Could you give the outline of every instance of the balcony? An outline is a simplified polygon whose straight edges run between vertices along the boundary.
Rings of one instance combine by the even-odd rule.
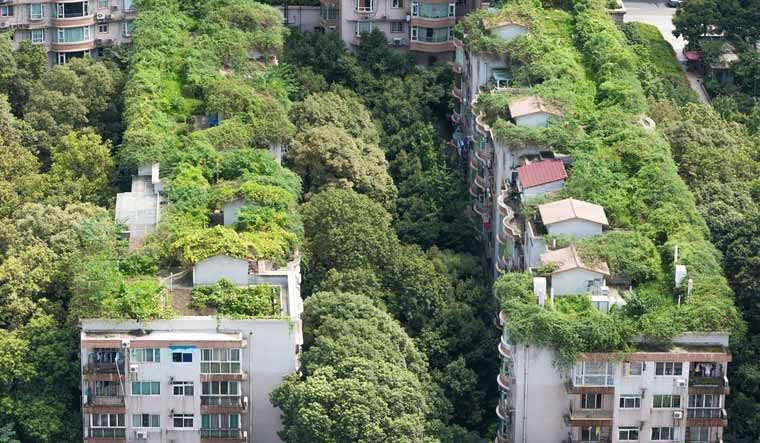
[[[464,97],[464,95],[462,89],[458,88],[455,85],[452,90],[452,95],[458,99],[459,101],[463,101]]]
[[[90,360],[83,371],[88,374],[115,374],[117,373],[124,374],[124,364],[122,360],[117,363],[113,362],[97,362]]]
[[[200,429],[202,443],[203,442],[247,442],[247,432],[240,429],[235,429],[215,428],[213,429]]]
[[[97,395],[90,398],[87,405],[89,407],[105,407],[120,406],[124,406],[124,395],[102,396]]]
[[[496,413],[500,420],[507,421],[511,421],[511,416],[514,412],[515,409],[501,401],[500,400],[496,407]]]
[[[221,413],[240,412],[246,410],[248,403],[248,398],[243,396],[201,396],[201,412],[206,413]]]
[[[730,394],[729,381],[726,376],[711,376],[709,377],[705,376],[691,375],[690,373],[689,380],[689,394],[711,394],[709,393],[728,395]]]
[[[461,115],[455,110],[453,110],[452,113],[451,119],[454,124],[459,124],[461,121]]]
[[[689,408],[687,411],[687,426],[702,427],[726,427],[728,423],[728,418],[726,410],[721,408]]]
[[[410,50],[427,53],[434,53],[449,52],[454,51],[454,47],[451,40],[439,41],[432,41],[412,40],[410,43]]]
[[[608,427],[612,426],[612,419],[613,411],[610,409],[575,409],[571,406],[570,413],[565,415],[565,421],[569,426],[576,427]]]
[[[498,348],[499,353],[501,357],[501,358],[506,359],[512,360],[513,358],[513,354],[512,354],[510,346],[505,342],[503,337],[502,337],[499,343]]]
[[[125,428],[92,428],[92,427],[88,429],[88,437],[84,440],[89,441],[118,441],[126,439],[126,432]]]
[[[497,383],[501,391],[508,392],[510,392],[511,388],[510,387],[511,383],[509,378],[505,375],[500,373],[497,377]]]

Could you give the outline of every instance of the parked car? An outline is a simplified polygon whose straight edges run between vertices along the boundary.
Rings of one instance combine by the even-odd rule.
[[[678,8],[682,6],[682,0],[668,0],[667,4],[669,7]]]

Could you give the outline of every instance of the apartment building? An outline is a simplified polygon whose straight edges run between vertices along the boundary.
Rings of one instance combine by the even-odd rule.
[[[453,28],[458,17],[464,16],[467,12],[480,6],[480,2],[472,0],[321,0],[320,23],[324,32],[338,32],[348,47],[353,49],[360,44],[362,34],[379,28],[386,36],[390,45],[401,51],[415,51],[419,63],[425,63],[451,59],[454,51],[453,40]]]
[[[502,364],[498,379],[500,397],[496,412],[499,422],[498,433],[494,443],[562,442],[567,443],[683,442],[692,443],[720,443],[727,421],[725,398],[730,393],[726,369],[731,360],[727,334],[687,334],[675,338],[671,348],[647,350],[628,354],[592,353],[582,355],[572,368],[560,369],[556,367],[554,350],[525,344],[511,344],[505,327],[498,349]],[[501,322],[509,322],[508,318],[502,313]]]
[[[105,48],[130,40],[134,19],[136,14],[132,0],[106,0],[49,2],[37,0],[0,0],[0,32],[10,32],[13,46],[17,48],[21,41],[29,41],[33,44],[43,46],[47,52],[49,64],[61,64],[72,58],[91,56],[99,57],[104,55]]]
[[[81,376],[84,443],[144,442],[149,443],[229,443],[233,442],[280,443],[281,413],[270,404],[269,396],[285,376],[297,370],[303,337],[300,317],[302,312],[300,260],[296,251],[294,260],[281,267],[266,260],[243,259],[220,254],[204,258],[188,269],[160,277],[165,289],[164,303],[170,305],[176,318],[148,321],[95,318],[81,320]],[[125,234],[132,247],[139,247],[146,233],[154,229],[160,217],[162,185],[157,164],[141,166],[133,178],[131,191],[117,195],[116,219],[126,226]],[[226,318],[210,307],[200,308],[192,303],[194,288],[218,284],[222,279],[240,288],[271,287],[271,305],[278,314],[269,318]],[[235,223],[242,208],[250,203],[234,198],[224,206],[216,221],[228,227]]]

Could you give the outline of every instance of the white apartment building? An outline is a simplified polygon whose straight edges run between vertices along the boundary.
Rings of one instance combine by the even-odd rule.
[[[36,0],[0,0],[0,32],[10,32],[14,49],[24,40],[43,46],[48,54],[49,64],[63,63],[72,58],[88,56],[103,57],[105,48],[118,44],[130,41],[136,12],[132,0],[106,0],[74,1],[68,0],[55,2]]]
[[[531,443],[535,442],[592,443],[659,442],[720,443],[727,420],[725,397],[730,393],[726,369],[731,357],[728,348],[728,334],[687,334],[676,338],[672,348],[621,354],[590,353],[582,355],[572,368],[557,368],[554,350],[526,344],[511,344],[505,327],[499,347],[502,363],[498,381],[500,397],[496,412],[499,419],[499,428],[495,443]],[[510,321],[502,313],[501,318],[504,323]]]
[[[374,29],[380,29],[386,36],[390,45],[401,51],[413,51],[417,54],[418,62],[423,63],[451,59],[454,51],[453,40],[453,28],[458,17],[462,17],[471,10],[480,7],[481,2],[473,0],[321,0],[321,27],[326,32],[338,32],[348,47],[353,49],[360,44],[362,33],[370,32]]]
[[[145,322],[129,320],[86,319],[81,322],[82,401],[84,443],[139,442],[152,443],[279,442],[280,411],[271,405],[268,395],[280,384],[283,377],[297,369],[296,336],[289,321],[280,319],[235,320],[204,316],[183,316],[174,319]]]

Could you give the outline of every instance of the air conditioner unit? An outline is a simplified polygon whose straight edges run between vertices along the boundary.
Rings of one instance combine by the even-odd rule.
[[[242,442],[246,443],[248,440],[248,436],[247,431],[244,430],[242,434]]]
[[[94,42],[95,45],[102,45],[103,40],[101,39],[95,39]]]
[[[8,23],[4,22],[0,22],[0,29],[4,29],[8,27]]]
[[[96,15],[96,19],[99,20],[104,20],[106,17],[105,13],[97,13]]]
[[[135,434],[135,438],[138,440],[146,440],[148,439],[148,435],[147,431],[136,431]]]
[[[247,410],[249,402],[249,400],[247,396],[244,396],[242,400],[242,406],[244,410]]]
[[[119,7],[115,5],[113,6],[111,6],[111,11],[118,11]]]
[[[676,382],[676,386],[679,388],[683,388],[687,387],[687,383],[685,379],[677,379]]]
[[[400,47],[398,46],[402,46],[402,39],[400,38],[394,38],[393,41],[393,46]]]
[[[411,21],[411,17],[410,15],[406,15],[405,20],[406,22],[410,22]]]
[[[679,410],[675,411],[673,411],[673,418],[676,419],[682,419],[683,417],[683,411]]]
[[[129,368],[129,373],[134,374],[140,373],[139,372],[139,365],[135,364],[131,364]]]
[[[129,348],[130,346],[130,341],[128,340],[121,340],[121,347],[124,348]]]

